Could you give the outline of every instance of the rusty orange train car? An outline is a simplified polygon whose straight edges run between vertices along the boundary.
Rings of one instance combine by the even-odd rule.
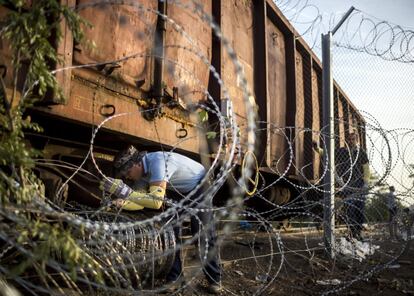
[[[157,1],[153,0],[121,1],[64,0],[67,5],[75,7],[81,16],[93,26],[85,29],[85,37],[93,46],[75,44],[68,28],[63,23],[64,37],[56,47],[65,62],[58,67],[68,69],[57,72],[56,76],[66,98],[66,102],[56,102],[52,95],[31,111],[32,115],[46,130],[41,138],[34,136],[46,151],[65,151],[74,155],[79,150],[87,151],[92,129],[110,115],[136,111],[133,115],[123,116],[107,122],[96,138],[96,151],[112,156],[125,142],[133,143],[142,149],[155,150],[174,147],[194,158],[199,158],[206,140],[199,132],[197,120],[185,106],[204,102],[207,91],[220,107],[226,91],[231,99],[238,125],[244,128],[247,119],[240,76],[234,69],[233,57],[225,50],[224,43],[231,46],[240,64],[258,111],[258,143],[255,153],[261,173],[269,183],[283,172],[291,184],[314,182],[321,177],[321,158],[312,148],[312,142],[318,140],[321,127],[322,75],[321,63],[315,54],[271,0],[243,0]],[[345,136],[353,126],[358,126],[362,140],[364,119],[339,85],[334,83],[337,139],[337,145],[343,144]],[[285,203],[297,193],[287,184],[279,183],[265,193],[265,197],[276,203]],[[10,52],[3,46],[0,63],[8,67]],[[217,38],[211,20],[220,28],[223,38]],[[220,76],[223,83],[218,82],[211,71],[210,64]],[[291,191],[287,196],[281,189],[284,185]],[[215,125],[213,116],[209,124]],[[8,12],[2,7],[2,14]]]

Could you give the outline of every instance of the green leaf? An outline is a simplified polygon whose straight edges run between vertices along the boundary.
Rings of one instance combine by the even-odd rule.
[[[213,131],[208,132],[206,133],[207,139],[215,139],[217,135],[217,133]]]
[[[206,110],[202,110],[198,113],[200,121],[201,122],[207,122],[208,120],[208,112]]]
[[[64,228],[63,223],[53,223],[42,214],[32,214],[29,209],[33,207],[32,201],[34,196],[43,196],[44,186],[33,171],[36,156],[41,155],[40,151],[30,148],[24,135],[27,129],[41,132],[42,128],[28,117],[22,118],[28,108],[33,106],[35,102],[42,99],[42,95],[51,90],[58,96],[63,94],[56,80],[55,76],[51,74],[52,66],[62,60],[57,54],[55,45],[62,37],[61,20],[65,19],[76,41],[82,41],[84,35],[81,25],[89,25],[78,16],[76,11],[60,4],[58,0],[45,0],[31,1],[30,9],[19,9],[27,6],[28,1],[22,0],[0,0],[0,4],[7,3],[15,7],[2,18],[2,30],[0,36],[0,43],[10,44],[11,58],[14,70],[19,69],[27,89],[27,96],[19,100],[18,106],[13,106],[11,113],[6,112],[4,102],[9,99],[6,94],[0,93],[0,164],[9,167],[10,174],[3,171],[0,180],[0,201],[4,204],[12,204],[22,205],[22,209],[13,214],[18,222],[18,226],[11,221],[8,226],[16,231],[15,236],[18,242],[23,245],[30,242],[29,248],[33,257],[27,258],[25,253],[18,254],[21,263],[13,269],[15,274],[22,274],[28,266],[41,278],[46,275],[47,262],[54,253],[63,254],[62,263],[69,267],[72,278],[76,279],[77,268],[90,266],[98,281],[102,281],[102,274],[97,263],[78,244],[73,237],[77,235],[70,229]]]

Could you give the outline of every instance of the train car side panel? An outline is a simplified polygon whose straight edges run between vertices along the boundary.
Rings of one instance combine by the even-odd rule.
[[[197,103],[201,100],[205,99],[205,92],[207,88],[209,76],[209,65],[208,63],[211,59],[211,49],[212,45],[210,25],[204,21],[192,11],[194,4],[190,1],[184,1],[179,5],[172,2],[167,4],[167,12],[168,16],[175,24],[167,22],[165,53],[166,56],[164,73],[166,86],[171,89],[176,87],[178,91],[178,95],[186,103]],[[211,14],[211,1],[203,1],[198,9],[203,9],[207,14]],[[189,7],[184,9],[182,5],[189,5]]]
[[[144,7],[149,9],[156,10],[157,6],[155,1],[148,0],[140,1],[138,6],[128,5],[113,5],[87,0],[78,0],[78,6],[84,8],[80,10],[80,16],[89,21],[93,27],[84,29],[86,39],[96,46],[75,46],[74,55],[74,63],[78,64],[103,63],[110,63],[110,64],[98,66],[98,70],[102,71],[106,75],[111,74],[119,80],[126,83],[131,86],[136,86],[139,81],[145,80],[147,89],[149,85],[150,58],[148,56],[152,49],[154,38],[155,26],[157,17],[155,13],[139,8]],[[135,54],[136,57],[122,60]],[[113,63],[111,62],[121,60]]]
[[[312,141],[319,144],[320,139],[321,119],[322,116],[321,111],[322,110],[321,103],[322,99],[321,78],[321,73],[313,65],[312,70],[312,110],[313,108],[312,117],[313,115],[312,122]],[[313,151],[313,179],[316,180],[320,179],[321,173],[320,169],[322,157],[317,151]]]
[[[286,86],[286,54],[285,39],[284,35],[270,19],[267,19],[267,39],[268,81],[267,120],[270,124],[267,152],[267,165],[272,168],[281,173],[285,171],[288,165],[289,157],[285,127],[286,125],[286,103],[287,99]]]
[[[238,60],[241,64],[243,73],[247,81],[247,85],[250,89],[248,90],[252,93],[252,87],[254,84],[254,74],[255,68],[253,39],[254,41],[252,21],[254,12],[252,4],[247,2],[246,3],[235,0],[231,1],[222,1],[221,12],[227,17],[222,17],[221,22],[221,29],[225,37],[235,52]],[[231,99],[236,117],[236,121],[242,131],[246,128],[247,117],[246,114],[246,107],[244,101],[243,82],[240,75],[236,72],[234,62],[229,56],[227,52],[223,50],[222,57],[222,65],[221,70],[224,86],[227,90]],[[241,133],[242,143],[246,143],[246,135]]]
[[[294,160],[295,170],[295,174],[299,179],[303,179],[303,169],[305,165],[304,160],[305,153],[304,144],[304,129],[305,121],[304,123],[305,115],[305,100],[304,87],[303,58],[299,51],[296,50],[296,89],[296,103],[295,126],[295,131],[294,138],[292,143],[295,147],[295,156]]]

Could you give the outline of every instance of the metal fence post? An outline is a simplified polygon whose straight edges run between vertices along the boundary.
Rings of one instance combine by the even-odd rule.
[[[329,257],[333,259],[335,255],[335,239],[334,235],[335,223],[334,205],[335,189],[335,140],[334,117],[333,84],[331,61],[331,41],[332,37],[353,11],[354,7],[352,6],[345,14],[331,32],[330,30],[327,34],[322,34],[322,66],[323,70],[322,75],[322,89],[323,126],[324,132],[322,133],[323,141],[326,146],[327,150],[324,154],[324,163],[328,164],[327,171],[324,178],[324,239],[325,247]]]
[[[326,146],[326,153],[324,153],[324,163],[328,164],[327,171],[324,178],[324,228],[324,237],[325,247],[329,257],[334,259],[334,245],[335,241],[334,234],[335,223],[334,206],[334,193],[335,189],[334,184],[334,165],[335,167],[334,152],[335,145],[334,136],[334,119],[333,84],[331,64],[331,41],[332,33],[328,32],[327,34],[322,34],[322,64],[323,68],[322,79],[323,89],[322,93],[323,111],[323,127],[324,131],[322,134],[323,138],[323,142]]]

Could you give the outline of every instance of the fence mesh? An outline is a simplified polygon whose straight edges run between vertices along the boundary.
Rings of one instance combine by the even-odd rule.
[[[92,132],[83,154],[71,149],[68,158],[53,157],[34,160],[37,175],[42,175],[43,186],[33,187],[28,201],[16,202],[17,194],[27,192],[21,179],[13,169],[1,171],[1,187],[5,197],[0,208],[0,290],[13,285],[24,294],[136,295],[166,293],[189,295],[211,293],[211,286],[219,286],[216,292],[226,295],[282,295],[337,294],[363,280],[374,285],[373,276],[388,268],[403,268],[395,263],[412,260],[410,246],[413,233],[414,106],[412,102],[414,85],[411,30],[370,18],[360,10],[355,11],[335,36],[333,49],[335,146],[334,259],[327,258],[324,240],[324,176],[328,173],[329,161],[324,160],[327,144],[323,140],[321,65],[297,36],[284,36],[283,21],[273,22],[274,15],[265,21],[271,34],[264,36],[270,49],[265,58],[274,65],[263,78],[252,65],[261,59],[260,54],[249,50],[242,42],[252,42],[257,19],[245,21],[266,9],[270,16],[271,6],[256,7],[262,1],[227,1],[218,9],[213,1],[169,1],[170,15],[158,10],[154,1],[82,1],[76,9],[99,20],[110,12],[115,25],[112,30],[125,30],[132,39],[145,43],[158,18],[166,21],[167,32],[179,41],[165,44],[166,52],[175,57],[166,61],[167,83],[180,85],[176,90],[166,89],[174,100],[167,103],[156,97],[148,101],[149,109],[142,109],[141,100],[133,101],[141,108],[109,115],[101,121],[97,120],[94,105],[85,112],[92,116]],[[102,129],[125,116],[131,125],[144,114],[157,119],[150,126],[159,141],[153,145],[164,153],[165,176],[173,168],[184,169],[184,163],[173,163],[171,154],[199,135],[215,138],[210,167],[192,190],[169,193],[162,201],[167,208],[163,211],[144,210],[134,214],[109,207],[112,203],[110,197],[99,189],[99,180],[106,180],[112,172],[106,160],[98,158],[96,141]],[[78,79],[86,90],[89,71],[99,71],[112,77],[125,87],[119,89],[123,101],[133,100],[134,92],[129,92],[131,84],[147,87],[148,81],[135,73],[136,67],[143,67],[142,76],[155,65],[144,67],[148,60],[160,61],[159,48],[141,48],[137,41],[139,52],[124,52],[124,48],[113,48],[101,39],[98,48],[81,49],[74,44],[78,64],[57,71],[76,76],[79,69],[87,70]],[[307,1],[274,1],[293,24],[301,22],[302,13],[311,11],[316,14],[301,33],[310,35],[310,45],[318,52],[321,15],[316,7]],[[257,121],[255,104],[250,92],[258,77],[267,79],[270,102],[265,103],[270,113]],[[182,277],[172,291],[166,276],[179,255],[182,260]],[[220,16],[221,10],[236,11],[245,18],[223,18],[221,31],[211,13]],[[96,95],[101,87],[109,94],[113,84],[100,85],[100,79],[94,82],[93,98],[104,102],[106,97]],[[219,98],[227,103],[225,112],[219,108],[211,93],[218,90],[206,87],[208,80],[219,90]],[[96,58],[103,51],[109,52],[111,59],[100,62],[80,59],[85,52]],[[188,106],[185,120],[177,117],[180,112],[165,113],[171,105]],[[218,52],[225,69],[215,68],[209,57],[212,51]],[[159,137],[167,138],[170,131],[179,131],[176,142],[168,146]],[[395,290],[412,291],[412,281],[399,280]],[[253,145],[268,147],[262,160],[255,157]],[[22,100],[28,99],[36,83],[23,88]],[[158,128],[168,119],[175,123],[164,128],[175,128],[165,132]],[[221,270],[218,279],[205,272],[207,268]],[[134,33],[135,24],[129,23],[137,14],[141,30]],[[222,187],[228,188],[214,204],[210,203]],[[87,193],[93,197],[91,204],[81,204]],[[209,114],[210,120],[192,122],[201,115]],[[196,19],[204,26],[188,27],[188,23]],[[267,143],[254,141],[261,135],[267,135]],[[294,63],[295,74],[286,64],[287,59]],[[66,199],[75,192],[79,200]],[[6,101],[7,91],[2,89],[2,100]],[[198,133],[191,134],[190,124]],[[239,53],[230,47],[236,44]],[[75,107],[82,108],[80,99]],[[211,38],[212,44],[203,44]],[[127,68],[120,65],[131,62]],[[2,107],[2,116],[8,116]]]

